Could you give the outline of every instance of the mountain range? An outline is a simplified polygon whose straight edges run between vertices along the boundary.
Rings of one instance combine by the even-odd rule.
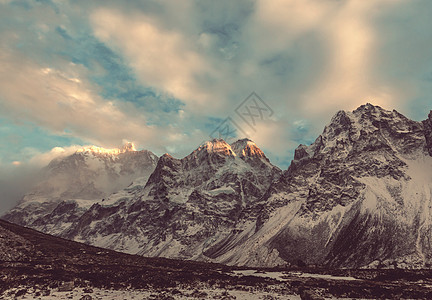
[[[181,160],[164,153],[160,158],[148,151],[136,151],[131,144],[115,152],[94,148],[83,149],[70,156],[54,160],[43,171],[43,180],[17,206],[1,218],[9,221],[68,239],[132,254],[253,266],[306,265],[352,268],[369,268],[384,267],[417,268],[429,267],[432,262],[431,216],[432,202],[432,113],[425,121],[419,122],[411,120],[394,110],[390,111],[367,103],[351,112],[339,111],[310,146],[301,145],[296,149],[293,161],[286,171],[273,165],[257,145],[248,139],[242,139],[230,144],[219,138],[206,142]]]

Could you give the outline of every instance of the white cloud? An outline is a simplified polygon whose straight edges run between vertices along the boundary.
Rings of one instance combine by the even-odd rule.
[[[199,10],[186,4],[181,8],[191,21],[184,25],[184,20],[167,18],[167,14],[154,15],[143,12],[133,13],[119,9],[96,9],[91,15],[92,26],[97,37],[126,56],[143,83],[168,92],[186,103],[185,113],[189,114],[215,116],[223,118],[232,114],[236,106],[253,90],[257,91],[276,112],[279,122],[267,124],[255,133],[257,143],[269,148],[274,147],[279,155],[286,155],[287,149],[292,149],[294,144],[290,136],[293,119],[314,118],[316,126],[313,130],[318,133],[327,119],[339,109],[352,109],[368,101],[389,108],[396,108],[409,89],[393,86],[378,76],[375,67],[379,45],[377,29],[374,22],[388,8],[397,6],[401,1],[377,1],[261,0],[256,2],[252,15],[241,15],[242,11],[225,2],[209,5],[220,14],[216,16],[209,10]],[[163,1],[163,10],[171,17],[176,5]],[[168,142],[175,144],[184,140],[172,138],[182,136],[181,132],[169,133]],[[238,11],[239,15],[232,15],[232,11]]]
[[[261,36],[261,40],[266,42],[257,44],[260,50],[269,49],[276,50],[280,50],[287,47],[293,40],[301,35],[315,30],[324,25],[341,4],[336,1],[308,0],[257,0],[256,10],[253,19],[252,27],[255,32]],[[275,34],[268,34],[271,32]]]
[[[71,155],[77,151],[78,150],[83,148],[83,146],[77,145],[72,145],[74,146],[64,147],[55,147],[49,151],[47,152],[40,153],[36,153],[30,158],[28,162],[23,162],[38,167],[43,167],[49,164],[53,159],[66,156]]]
[[[158,129],[151,126],[146,126],[146,119],[141,115],[130,116],[124,112],[112,101],[108,101],[98,96],[98,89],[88,83],[84,75],[85,71],[80,67],[71,63],[63,65],[61,71],[36,64],[22,56],[2,51],[0,55],[0,93],[2,113],[21,120],[31,121],[60,135],[64,135],[66,131],[73,135],[96,144],[111,146],[119,145],[125,139],[141,142],[148,140],[157,140]]]
[[[144,84],[159,88],[190,104],[199,104],[207,100],[208,96],[197,84],[195,77],[207,68],[205,59],[191,48],[187,37],[176,31],[164,29],[158,26],[150,18],[143,14],[124,14],[114,9],[98,9],[91,15],[91,19],[96,37],[108,44],[120,49],[126,56]]]
[[[277,121],[264,125],[252,136],[260,146],[278,149],[278,155],[284,155],[295,144],[290,133],[295,120],[303,119],[310,120],[312,131],[318,134],[331,115],[340,109],[351,109],[368,101],[390,108],[399,108],[400,103],[422,92],[414,82],[395,76],[403,71],[414,72],[410,62],[403,65],[407,68],[389,68],[397,64],[399,46],[388,57],[395,58],[387,62],[383,45],[389,40],[382,30],[386,18],[406,17],[403,1],[395,0],[368,1],[354,0],[339,1],[329,0],[258,0],[253,1],[185,1],[178,3],[166,1],[120,4],[114,1],[94,2],[87,4],[71,5],[58,23],[64,24],[68,32],[80,31],[73,22],[80,19],[72,15],[78,13],[89,14],[90,26],[97,38],[127,61],[143,85],[170,93],[187,104],[180,113],[172,118],[157,111],[153,112],[155,128],[147,126],[145,116],[132,104],[106,100],[99,96],[100,91],[85,78],[94,71],[60,62],[53,66],[39,65],[17,56],[13,61],[3,58],[6,66],[0,72],[5,80],[0,86],[8,100],[5,106],[16,118],[27,119],[62,134],[66,128],[75,135],[99,145],[118,145],[122,139],[133,140],[143,147],[161,151],[168,146],[184,154],[213,130],[207,127],[210,117],[223,119],[234,114],[234,110],[250,92],[255,91],[274,109]],[[409,61],[421,67],[431,56],[426,50]],[[406,37],[413,29],[390,33],[394,36]],[[422,23],[412,28],[428,28]],[[9,92],[5,92],[7,86],[15,86]],[[405,52],[413,50],[405,45]],[[412,45],[419,44],[413,37]],[[13,31],[7,36],[13,40]],[[57,23],[49,21],[52,28]]]
[[[351,109],[368,101],[390,109],[406,107],[411,99],[423,98],[428,106],[432,84],[423,78],[432,75],[430,32],[424,28],[430,28],[430,5],[425,1],[379,0],[272,0],[242,1],[144,1],[123,3],[108,1],[57,2],[60,13],[38,2],[29,11],[16,6],[3,6],[0,20],[0,112],[11,119],[36,124],[51,133],[78,137],[86,142],[108,147],[119,146],[123,140],[135,141],[140,148],[146,148],[161,154],[167,150],[180,157],[187,154],[214,130],[208,127],[209,117],[224,119],[235,115],[234,110],[249,93],[255,90],[275,112],[275,120],[261,123],[249,135],[259,146],[273,152],[274,157],[289,157],[304,133],[308,141],[320,132],[330,116],[340,109]],[[91,29],[99,40],[126,60],[144,86],[171,94],[187,104],[179,113],[166,114],[156,110],[148,112],[120,99],[104,99],[98,86],[89,82],[92,75],[109,71],[96,63],[90,68],[63,61],[60,54],[68,44],[56,31],[58,26],[74,37]],[[58,155],[65,155],[81,146],[56,148],[44,154],[33,148],[21,149],[24,156],[33,159],[8,163],[0,177],[3,181],[0,191],[11,185],[9,169],[20,170],[45,164]],[[308,120],[306,128],[293,135],[297,120]],[[146,124],[148,114],[152,114],[153,127]],[[0,4],[8,4],[8,0],[0,0]],[[48,47],[54,47],[56,51],[47,51]]]
[[[299,77],[303,78],[302,90],[279,90],[291,98],[290,102],[298,102],[301,113],[328,118],[330,114],[340,109],[353,109],[368,101],[384,107],[395,108],[407,96],[406,87],[393,86],[378,75],[377,65],[378,55],[383,37],[379,35],[378,28],[376,21],[390,9],[400,5],[401,1],[360,1],[354,0],[340,1],[294,0],[263,0],[257,2],[257,8],[253,17],[250,35],[254,37],[258,46],[257,55],[264,56],[297,47],[312,64],[311,69],[305,62],[302,69],[296,70]],[[308,38],[315,40],[307,47],[302,47],[301,41]]]
[[[398,101],[396,93],[385,86],[375,78],[373,73],[378,39],[371,24],[371,15],[377,4],[372,1],[350,1],[345,4],[332,19],[326,21],[323,27],[323,33],[328,39],[331,52],[321,80],[317,82],[307,94],[305,109],[314,113],[321,113],[323,108],[334,111],[341,108],[346,109],[353,109],[369,100],[375,104],[390,107],[395,105],[389,101]]]

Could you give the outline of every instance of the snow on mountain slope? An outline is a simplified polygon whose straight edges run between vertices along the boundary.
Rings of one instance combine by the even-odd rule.
[[[73,220],[80,216],[95,203],[99,202],[114,192],[126,187],[134,180],[146,181],[156,166],[158,157],[147,150],[136,151],[133,144],[129,143],[120,149],[107,149],[96,147],[90,147],[84,148],[69,156],[55,159],[42,171],[42,181],[29,193],[25,196],[18,206],[5,215],[3,219],[46,232],[58,235],[71,225]]]
[[[139,185],[130,187],[107,198],[106,202],[96,204],[87,212],[80,219],[65,236],[69,238],[126,252],[152,256],[159,256],[194,259],[207,259],[224,250],[214,246],[252,224],[247,218],[255,219],[258,209],[256,205],[268,189],[272,181],[280,175],[281,171],[271,164],[259,148],[255,144],[256,154],[248,152],[251,142],[244,142],[244,148],[233,148],[223,140],[216,139],[205,143],[183,159],[176,159],[165,153],[159,160],[156,168],[145,186]],[[239,157],[237,153],[245,153]]]
[[[429,205],[431,182],[428,169],[430,158],[426,144],[426,131],[423,123],[412,121],[398,113],[367,104],[352,112],[338,112],[314,143],[309,146],[302,145],[296,150],[295,158],[290,167],[282,176],[253,142],[245,139],[229,145],[222,140],[215,140],[205,143],[185,158],[176,159],[166,154],[160,158],[158,165],[145,186],[138,186],[112,195],[106,204],[91,207],[91,216],[72,226],[75,230],[69,232],[67,237],[110,248],[144,255],[209,260],[231,264],[268,266],[300,263],[356,267],[369,265],[393,263],[414,266],[428,263],[424,252],[429,246],[421,236],[427,234],[429,228],[427,216],[422,211]]]
[[[337,267],[429,267],[432,263],[432,197],[432,114],[423,122],[412,121],[395,111],[389,111],[367,103],[352,112],[339,111],[311,146],[299,145],[289,169],[283,172],[273,166],[256,144],[246,138],[230,145],[223,140],[217,139],[204,143],[189,155],[179,160],[165,153],[157,162],[148,178],[135,178],[129,186],[118,190],[98,201],[87,201],[83,195],[91,199],[100,189],[102,180],[89,181],[90,185],[72,184],[61,195],[74,195],[74,201],[55,202],[50,214],[43,214],[44,205],[52,205],[50,200],[41,204],[35,201],[25,202],[26,208],[19,211],[21,219],[32,220],[31,226],[64,237],[103,247],[141,255],[212,261],[235,265],[270,266],[289,264],[323,265]],[[59,198],[58,189],[45,188],[47,197]],[[111,168],[121,175],[121,170],[109,163]],[[74,182],[81,177],[74,173]],[[29,211],[36,217],[24,215]]]
[[[281,229],[263,244],[269,254],[277,251],[279,258],[288,263],[325,264],[339,267],[384,266],[422,267],[430,264],[431,247],[427,236],[430,232],[429,207],[432,207],[430,192],[432,187],[431,168],[431,158],[428,153],[425,137],[427,133],[422,123],[410,120],[395,111],[387,111],[375,106],[367,104],[352,112],[339,112],[311,146],[301,146],[297,149],[294,161],[278,182],[272,185],[266,207],[261,216],[264,226],[256,234],[266,229],[266,225],[273,217],[288,206],[296,206],[285,215],[291,218]],[[243,263],[254,262],[247,260]]]

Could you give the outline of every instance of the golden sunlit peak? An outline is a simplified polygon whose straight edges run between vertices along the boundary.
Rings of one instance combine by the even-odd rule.
[[[101,147],[95,146],[88,146],[81,149],[77,150],[77,153],[93,153],[107,155],[117,155],[122,153],[136,151],[135,145],[131,142],[127,142],[122,148],[115,148],[109,149]]]
[[[124,147],[123,145],[122,149],[124,152],[131,151],[137,151],[135,147],[135,144],[132,142],[125,142]]]

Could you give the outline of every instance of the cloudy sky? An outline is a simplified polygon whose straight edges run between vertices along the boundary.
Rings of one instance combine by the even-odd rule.
[[[186,155],[215,132],[228,116],[234,123],[238,134],[252,139],[266,152],[273,162],[283,168],[287,167],[297,144],[311,143],[336,111],[353,109],[367,102],[396,110],[416,120],[425,119],[432,104],[432,0],[316,0],[130,1],[0,0],[0,186],[2,198],[15,197],[30,185],[34,168],[42,165],[60,153],[74,150],[84,145],[94,145],[111,148],[132,140],[140,149],[148,149],[159,155],[168,152],[177,157]],[[236,110],[253,91],[260,97],[270,113],[253,121],[240,118]]]

